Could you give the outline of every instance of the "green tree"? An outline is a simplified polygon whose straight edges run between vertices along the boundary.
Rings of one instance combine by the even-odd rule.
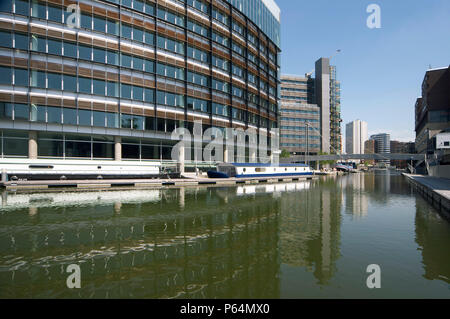
[[[330,164],[328,165],[333,165],[337,162],[334,160],[321,160],[323,161],[319,161],[319,165],[325,165]],[[329,153],[323,152],[319,152],[319,155],[330,155]]]
[[[289,158],[290,156],[290,152],[285,149],[283,149],[280,155],[281,158]]]

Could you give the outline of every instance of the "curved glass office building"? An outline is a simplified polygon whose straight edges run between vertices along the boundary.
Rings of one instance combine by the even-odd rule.
[[[192,132],[193,122],[201,122],[203,131],[210,127],[256,129],[260,139],[270,137],[270,129],[277,126],[280,25],[280,12],[273,0],[82,0],[78,1],[58,0],[12,0],[0,2],[0,157],[96,159],[170,159],[172,146],[179,141],[171,140],[171,133],[175,128],[184,127]]]

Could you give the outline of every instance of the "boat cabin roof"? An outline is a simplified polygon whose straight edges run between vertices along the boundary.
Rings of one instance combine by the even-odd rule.
[[[230,164],[236,167],[308,167],[308,165],[304,164],[294,163],[296,164],[288,164],[280,163],[277,165],[275,165],[271,163],[232,163]]]

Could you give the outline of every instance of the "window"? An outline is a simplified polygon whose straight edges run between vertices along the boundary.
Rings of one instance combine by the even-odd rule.
[[[94,16],[93,21],[94,26],[94,30],[100,32],[106,32],[106,20],[103,18],[96,16]]]
[[[29,5],[28,0],[15,0],[15,13],[18,14],[22,15],[29,16]]]
[[[106,51],[107,64],[114,65],[119,65],[119,56],[117,52],[111,51],[107,50],[109,51]]]
[[[62,19],[63,15],[62,13],[62,9],[63,8],[50,5],[48,5],[48,20],[53,21],[60,23],[62,23]]]
[[[144,67],[146,72],[152,72],[153,74],[154,70],[154,62],[149,60],[144,60]]]
[[[223,59],[215,56],[213,54],[212,58],[212,62],[213,66],[214,66],[225,71],[229,71],[229,61]]]
[[[232,27],[233,31],[235,31],[240,34],[243,35],[244,35],[244,27],[240,24],[233,20]]]
[[[29,78],[29,74],[27,69],[22,69],[16,68],[14,71],[14,77],[15,85],[24,86],[28,86]]]
[[[121,37],[128,38],[128,39],[132,39],[132,27],[130,25],[124,24],[122,22],[121,27]]]
[[[92,111],[90,110],[78,109],[78,124],[84,126],[91,126],[91,115]]]
[[[16,33],[15,36],[15,47],[16,49],[27,50],[29,49],[29,42],[28,37],[26,34]],[[2,39],[1,41],[0,39],[0,43],[3,43]]]
[[[63,77],[63,86],[65,91],[77,92],[77,80],[76,76],[73,76],[64,74]]]
[[[144,101],[147,102],[154,103],[154,90],[152,89],[145,88],[144,91]]]
[[[34,121],[42,122],[46,122],[46,107],[44,106],[39,105],[31,104],[30,111],[30,121],[36,122]]]
[[[101,127],[105,127],[105,120],[106,122],[105,112],[95,111],[92,112],[93,116],[93,126]]]
[[[194,59],[207,63],[209,60],[209,54],[206,52],[202,50],[195,48],[189,46],[187,50],[187,56]]]
[[[149,1],[147,0],[144,4],[144,11],[146,14],[153,15],[155,14],[155,9],[154,4],[153,4]]]
[[[243,48],[241,46],[234,42],[232,42],[232,50],[236,52],[241,55],[243,55]]]
[[[160,36],[158,36],[157,39],[157,46],[162,49],[164,49],[180,54],[184,54],[184,45],[183,43]]]
[[[62,41],[56,40],[48,39],[48,53],[51,54],[59,55],[60,56],[62,52]]]
[[[158,17],[161,19],[163,19],[169,22],[180,26],[184,26],[184,17],[174,13],[168,10],[160,8],[158,8],[157,13]]]
[[[90,94],[91,92],[91,78],[79,77],[79,92],[81,93],[85,93]]]
[[[143,71],[144,69],[144,60],[142,58],[134,56],[133,59],[133,69],[139,70]]]
[[[4,31],[0,31],[0,46],[11,48],[12,48],[12,36],[11,32]]]
[[[187,104],[188,108],[194,110],[204,112],[208,112],[209,110],[209,105],[208,101],[203,100],[190,97],[188,97],[187,100]]]
[[[233,75],[235,75],[241,78],[243,78],[244,73],[243,72],[242,68],[239,67],[235,65],[232,65],[232,71]]]
[[[144,31],[142,29],[134,27],[133,30],[133,40],[141,42],[144,42]]]
[[[8,67],[0,66],[0,74],[1,72],[2,76],[0,76],[0,84],[12,84],[12,71],[11,67]]]
[[[218,9],[213,8],[212,11],[212,17],[219,21],[220,22],[227,26],[229,26],[229,18],[227,14],[223,13],[222,12],[217,10]]]
[[[45,53],[46,53],[46,39],[38,36],[36,35],[32,35],[32,41],[31,50],[40,52]]]
[[[110,128],[118,128],[119,126],[119,114],[117,113],[111,113],[107,112],[105,113],[106,119],[106,126]]]
[[[93,79],[93,94],[104,96],[105,96],[105,81],[96,79]]]
[[[161,91],[157,91],[157,96],[156,96],[158,105],[159,104],[172,106],[183,107],[184,107],[184,96],[182,95],[175,94]]]
[[[77,58],[77,46],[75,43],[71,43],[65,42],[63,44],[64,52],[64,56],[66,57]]]
[[[187,0],[188,5],[189,5],[193,7],[202,12],[207,14],[209,10],[208,9],[208,5],[205,3],[201,1],[197,0]]]
[[[229,38],[221,35],[219,33],[213,32],[212,33],[212,40],[213,40],[227,47],[229,46]]]
[[[143,101],[143,88],[138,86],[133,86],[133,98],[134,100]]]
[[[132,126],[132,115],[126,114],[120,114],[121,122],[121,127],[124,128],[131,128]]]
[[[123,98],[131,99],[131,91],[132,86],[127,84],[122,84],[121,82],[121,93],[120,97]]]
[[[131,68],[132,66],[132,57],[128,55],[120,53],[121,65],[123,67]]]
[[[79,45],[79,58],[82,59],[87,60],[91,60],[92,48],[87,46],[81,45]]]
[[[61,90],[62,88],[62,78],[61,74],[55,73],[49,73],[47,74],[48,82],[48,88],[50,89]]]
[[[63,108],[63,123],[67,125],[77,125],[77,114],[76,109],[68,108]]]
[[[220,81],[220,80],[213,79],[212,82],[212,88],[226,93],[229,93],[230,88],[229,83]]]
[[[46,79],[45,72],[34,70],[32,70],[31,77],[31,86],[39,88],[46,88]]]
[[[160,75],[177,79],[184,80],[184,69],[168,65],[158,63],[157,66],[157,73]]]
[[[107,82],[107,95],[111,97],[118,97],[119,93],[119,88],[118,90],[119,84],[118,82]]]
[[[26,120],[28,121],[30,116],[29,113],[29,106],[26,104],[15,104],[14,107],[14,120]]]
[[[144,34],[144,39],[145,37],[144,41],[145,43],[150,45],[154,45],[154,38],[155,38],[153,33],[152,33],[145,31]]]
[[[226,105],[219,104],[217,103],[213,103],[212,106],[212,113],[218,115],[225,116],[229,116],[229,107]]]
[[[80,25],[82,28],[91,29],[92,29],[92,18],[91,16],[84,13],[81,13],[80,18]]]
[[[3,131],[3,155],[20,156],[28,156],[28,139],[27,132],[7,131]]]
[[[57,107],[47,106],[47,122],[50,123],[56,123],[61,124],[62,120],[62,111],[61,107]]]
[[[204,86],[209,86],[209,77],[204,75],[199,74],[194,72],[188,71],[187,77],[189,82]]]
[[[96,62],[101,63],[105,63],[106,51],[104,49],[94,48],[93,49],[93,60]]]
[[[46,19],[46,5],[42,3],[37,1],[38,0],[33,0],[31,5],[32,15],[34,17],[42,19]]]
[[[208,28],[197,23],[189,20],[187,22],[187,29],[192,31],[198,34],[203,36],[208,37],[209,33],[209,29]]]
[[[243,96],[243,90],[237,87],[233,86],[232,89],[232,94],[235,96],[242,98]]]
[[[118,36],[119,34],[119,23],[118,21],[108,20],[106,21],[107,33]]]

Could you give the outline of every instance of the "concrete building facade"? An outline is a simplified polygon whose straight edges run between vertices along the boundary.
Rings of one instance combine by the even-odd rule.
[[[359,120],[356,120],[346,124],[346,154],[365,154],[365,143],[368,139],[368,129],[367,122]]]
[[[281,75],[281,90],[280,143],[280,147],[287,150],[291,153],[302,154],[306,154],[306,139],[305,128],[307,123],[310,128],[308,136],[308,152],[311,154],[318,154],[319,152],[330,153],[342,153],[342,144],[340,102],[340,84],[336,77],[336,68],[330,65],[328,58],[321,58],[315,62],[315,79],[308,73],[304,77],[292,75]]]
[[[390,148],[390,134],[385,133],[381,133],[379,134],[372,135],[371,134],[370,139],[375,141],[375,153],[382,154],[389,154],[391,153]],[[387,165],[390,165],[390,160],[386,159],[387,160],[378,160],[378,164],[379,163]]]
[[[281,75],[281,97],[280,120],[280,147],[288,151],[293,154],[304,154],[307,152],[311,155],[317,155],[320,151],[321,140],[320,133],[320,109],[317,104],[312,103],[314,96],[314,80],[310,78],[286,75]]]
[[[450,128],[450,66],[437,69],[433,69],[426,71],[422,84],[422,96],[417,99],[415,105],[415,129],[416,135],[415,146],[418,153],[434,154],[436,147],[436,140],[435,136],[446,129]]]

